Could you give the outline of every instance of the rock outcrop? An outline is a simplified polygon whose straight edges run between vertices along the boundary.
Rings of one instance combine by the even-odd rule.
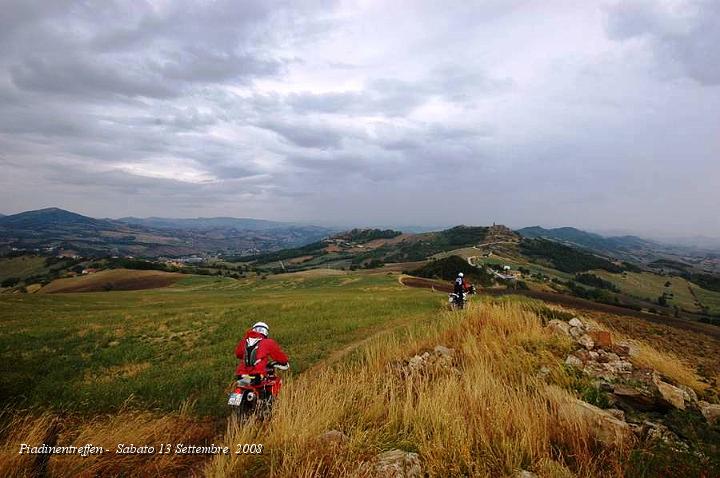
[[[705,401],[699,401],[699,407],[702,414],[710,424],[720,424],[720,404],[711,404]]]
[[[374,476],[378,478],[419,478],[423,476],[423,472],[420,459],[418,454],[397,449],[378,454],[372,467]]]

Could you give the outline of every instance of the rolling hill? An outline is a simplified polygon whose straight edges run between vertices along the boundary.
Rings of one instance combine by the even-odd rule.
[[[565,227],[550,229],[546,229],[539,226],[521,228],[517,232],[524,237],[531,238],[540,238],[551,239],[556,241],[569,243],[586,248],[601,252],[624,253],[632,253],[641,249],[657,249],[661,246],[657,243],[634,236],[629,235],[623,236],[605,237],[597,234],[584,231],[571,227]]]
[[[249,219],[220,218],[166,219],[161,218],[112,220],[92,218],[57,208],[48,208],[0,217],[0,253],[14,250],[45,251],[94,257],[109,255],[125,255],[145,257],[178,256],[193,254],[229,254],[238,255],[276,250],[300,245],[315,241],[328,235],[332,230],[323,227]]]

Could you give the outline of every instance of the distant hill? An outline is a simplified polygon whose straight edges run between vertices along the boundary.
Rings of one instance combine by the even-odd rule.
[[[118,220],[93,218],[57,208],[48,208],[0,217],[0,253],[15,249],[33,251],[55,251],[93,257],[108,255],[129,255],[142,257],[175,256],[194,254],[221,254],[238,255],[276,250],[306,244],[328,236],[333,231],[322,227],[249,219],[222,218],[172,219],[155,218]]]
[[[263,231],[277,229],[285,229],[289,227],[311,227],[316,228],[316,226],[307,226],[299,224],[248,218],[219,217],[205,218],[171,218],[151,217],[147,218],[127,217],[116,220],[128,224],[156,228],[175,229],[198,230],[221,229],[232,229],[250,231]],[[331,232],[328,228],[327,232]]]
[[[720,273],[720,253],[712,249],[703,249],[675,244],[669,244],[657,242],[630,235],[607,237],[570,227],[547,229],[538,226],[522,228],[516,231],[525,238],[539,238],[548,239],[569,245],[584,248],[608,256],[627,261],[648,265],[659,260],[667,260],[679,262],[689,262],[688,267],[699,273],[705,272]]]
[[[255,265],[274,270],[300,270],[319,267],[352,268],[371,267],[380,263],[394,263],[423,261],[436,254],[477,245],[485,241],[491,231],[496,229],[477,226],[457,226],[442,231],[414,234],[403,234],[398,231],[375,229],[355,229],[332,236],[324,240],[300,247],[259,255],[254,257],[238,258],[239,261],[254,261]]]
[[[623,236],[605,237],[597,234],[584,231],[571,227],[565,227],[550,229],[546,229],[539,226],[521,228],[517,232],[524,237],[529,238],[543,238],[570,243],[586,248],[602,252],[632,252],[644,248],[655,248],[660,246],[657,243],[634,236],[629,235]]]

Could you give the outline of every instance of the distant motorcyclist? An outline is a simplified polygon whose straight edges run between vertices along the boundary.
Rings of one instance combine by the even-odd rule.
[[[465,280],[464,275],[461,271],[455,280],[454,285],[454,293],[459,295],[461,298],[463,293],[469,292],[471,287],[469,283]]]
[[[236,375],[238,379],[245,378],[251,378],[255,380],[259,380],[271,370],[273,366],[286,370],[289,366],[288,357],[282,350],[275,340],[269,338],[269,328],[267,324],[263,322],[256,322],[237,345],[235,351],[236,357],[241,360],[236,370]]]

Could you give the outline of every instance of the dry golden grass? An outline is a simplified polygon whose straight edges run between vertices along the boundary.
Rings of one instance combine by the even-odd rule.
[[[534,313],[520,304],[478,305],[458,314],[444,314],[439,319],[436,328],[421,337],[399,339],[395,336],[382,336],[366,347],[363,355],[329,369],[320,370],[312,376],[302,376],[286,387],[271,420],[263,425],[253,422],[238,427],[231,423],[225,437],[226,444],[263,443],[265,452],[263,456],[241,455],[214,458],[205,470],[209,477],[268,475],[281,477],[364,475],[369,469],[365,464],[381,451],[399,448],[419,453],[425,470],[432,476],[507,476],[519,469],[531,469],[544,476],[596,476],[621,474],[623,449],[605,449],[595,440],[590,425],[579,415],[567,410],[568,394],[536,377],[540,365],[554,366],[554,375],[564,374],[552,350],[563,350],[568,346],[558,338],[550,336]],[[457,351],[453,368],[430,368],[422,373],[406,375],[391,365],[438,344],[454,347]],[[345,444],[329,445],[318,438],[331,428],[343,431],[350,438]]]
[[[635,366],[653,369],[663,376],[678,384],[684,385],[691,388],[698,393],[702,393],[710,386],[703,382],[692,366],[672,352],[660,350],[644,342],[623,334],[609,324],[599,325],[594,320],[582,319],[589,322],[598,330],[607,330],[612,333],[614,341],[630,344],[632,352],[632,361]]]
[[[628,454],[633,445],[630,438],[611,448],[600,443],[587,417],[573,407],[571,393],[562,388],[574,380],[561,363],[572,346],[566,337],[552,336],[528,302],[500,301],[475,304],[459,313],[440,313],[434,325],[381,334],[348,351],[348,356],[287,381],[271,418],[263,423],[252,419],[239,425],[231,419],[223,436],[216,436],[213,424],[192,419],[186,410],[164,416],[151,413],[126,410],[113,416],[82,420],[66,419],[57,433],[59,445],[94,443],[114,451],[118,443],[153,444],[181,442],[198,445],[212,442],[230,447],[230,456],[116,455],[112,452],[90,457],[53,456],[47,465],[51,476],[259,476],[286,477],[371,476],[373,459],[378,453],[397,448],[418,453],[428,476],[510,476],[518,469],[532,470],[542,477],[568,477],[623,476]],[[47,441],[55,416],[16,413],[2,417],[0,476],[28,476],[38,467],[34,456],[16,454],[20,443],[39,444]],[[676,381],[693,386],[692,372],[681,365],[670,366],[670,357],[640,344],[638,357]],[[404,360],[433,348],[438,344],[456,349],[451,366],[430,365],[418,372],[408,372]],[[263,455],[234,454],[238,444],[263,444]],[[325,442],[321,436],[328,430],[341,430],[349,439],[344,442]],[[546,380],[537,375],[542,365],[551,369]]]
[[[59,416],[49,413],[15,412],[3,414],[0,432],[0,476],[5,478],[35,476],[41,467],[38,455],[19,454],[20,444],[25,443],[31,446],[38,446],[44,443],[50,444],[54,440],[61,446],[75,445],[80,447],[88,443],[106,448],[109,452],[83,457],[76,455],[53,455],[48,462],[46,470],[49,476],[60,477],[84,477],[107,476],[142,477],[153,476],[199,476],[206,457],[202,455],[189,456],[161,454],[145,455],[132,454],[122,455],[114,454],[118,444],[154,445],[157,450],[160,443],[184,443],[200,445],[211,441],[215,432],[212,423],[192,418],[188,410],[184,409],[177,413],[161,416],[148,412],[125,410],[111,416],[104,416],[91,419]]]

